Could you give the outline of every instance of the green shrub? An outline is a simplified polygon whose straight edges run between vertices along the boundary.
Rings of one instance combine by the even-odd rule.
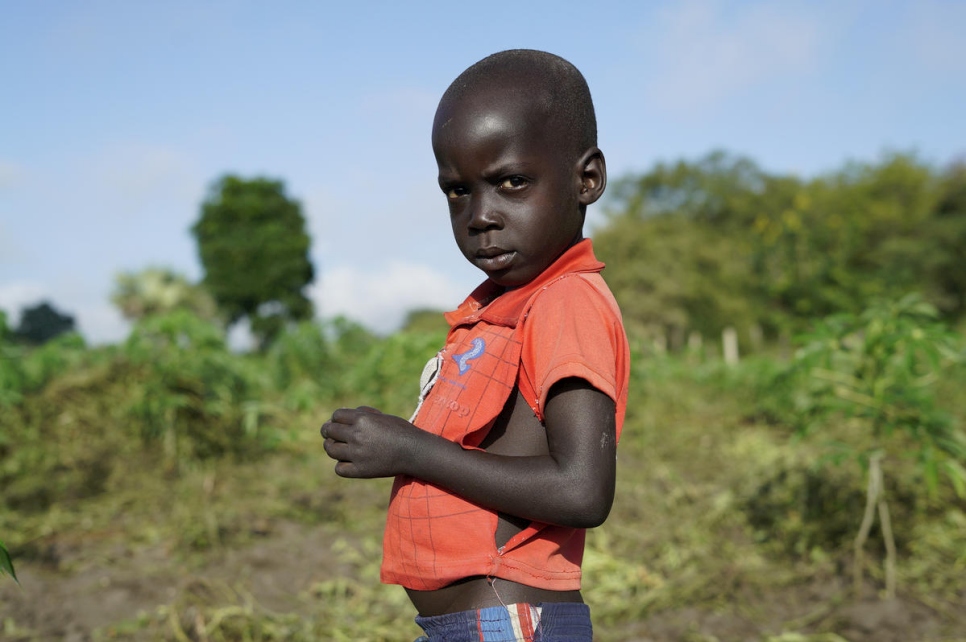
[[[410,332],[394,334],[373,344],[364,357],[353,365],[345,375],[345,400],[351,405],[365,405],[374,407],[384,412],[409,417],[416,405],[419,393],[419,377],[428,359],[432,358],[443,346],[446,334],[441,332],[429,333]]]
[[[258,380],[243,358],[228,351],[221,329],[213,323],[198,318],[185,311],[177,311],[170,314],[146,318],[136,325],[124,348],[124,356],[131,365],[131,396],[127,405],[127,416],[146,444],[160,443],[170,465],[182,459],[202,459],[230,454],[235,455],[253,454],[265,446],[272,435],[260,434],[257,423],[244,422],[246,400],[262,398],[265,391],[258,388]]]

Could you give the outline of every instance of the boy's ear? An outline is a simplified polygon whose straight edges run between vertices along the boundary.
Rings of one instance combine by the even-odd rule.
[[[597,146],[588,149],[580,158],[577,169],[579,173],[580,183],[578,198],[581,205],[588,205],[594,203],[599,199],[605,190],[607,178],[606,173],[606,165],[603,153]]]

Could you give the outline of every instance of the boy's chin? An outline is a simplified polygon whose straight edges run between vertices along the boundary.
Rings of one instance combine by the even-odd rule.
[[[536,277],[518,274],[498,273],[492,273],[484,271],[489,280],[502,287],[509,289],[522,286],[532,281]]]

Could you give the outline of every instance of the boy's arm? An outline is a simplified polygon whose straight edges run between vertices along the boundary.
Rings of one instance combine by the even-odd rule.
[[[322,429],[327,454],[338,461],[336,473],[344,477],[383,477],[405,474],[447,489],[481,506],[527,519],[572,527],[587,528],[601,524],[608,515],[613,501],[616,471],[615,402],[583,379],[571,378],[555,383],[547,398],[544,415],[549,449],[549,455],[531,456],[510,456],[464,449],[457,444],[419,429],[403,419],[366,408],[337,410]]]

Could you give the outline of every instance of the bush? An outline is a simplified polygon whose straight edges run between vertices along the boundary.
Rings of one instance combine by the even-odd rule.
[[[132,394],[127,406],[127,415],[146,444],[161,441],[165,457],[171,465],[182,459],[204,459],[228,454],[239,455],[251,454],[264,447],[269,435],[259,433],[256,423],[244,421],[246,401],[263,397],[265,392],[259,389],[258,380],[243,358],[228,351],[221,329],[213,323],[205,321],[182,310],[165,315],[149,317],[136,325],[124,348],[124,356],[131,365]]]

